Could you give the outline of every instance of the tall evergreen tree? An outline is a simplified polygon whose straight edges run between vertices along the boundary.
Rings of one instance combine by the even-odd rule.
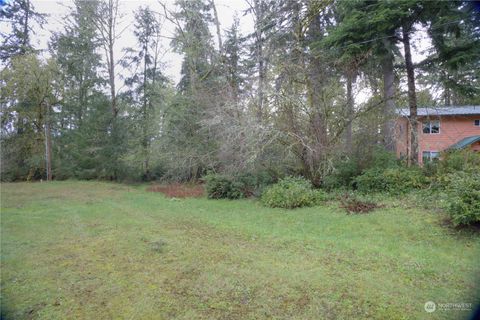
[[[95,12],[91,4],[84,1],[76,0],[72,11],[66,19],[65,32],[53,34],[50,44],[50,50],[62,71],[62,75],[64,79],[65,89],[64,107],[63,110],[70,119],[69,127],[77,127],[81,125],[83,116],[87,111],[87,107],[89,104],[89,98],[93,93],[103,82],[98,73],[101,66],[101,57],[98,51],[100,45],[97,32],[92,22],[93,16]]]
[[[384,80],[384,95],[387,119],[392,106],[393,84],[392,60],[395,44],[402,43],[404,51],[404,65],[407,77],[408,101],[410,112],[410,128],[411,146],[409,154],[409,161],[415,164],[418,160],[418,139],[417,135],[418,129],[416,88],[415,81],[415,66],[412,61],[411,44],[411,35],[415,30],[415,24],[423,24],[431,28],[432,12],[436,5],[432,3],[415,0],[403,0],[394,2],[386,1],[364,1],[344,2],[344,14],[338,26],[333,29],[330,37],[330,41],[339,45],[345,54],[357,56],[361,54],[367,54],[373,48],[376,55],[380,55],[383,62]],[[393,127],[387,120],[384,132],[388,132],[389,128]],[[387,144],[394,140],[388,137]],[[391,133],[386,135],[390,137]]]
[[[165,152],[166,156],[175,159],[175,166],[171,169],[181,176],[187,179],[197,179],[210,166],[215,165],[214,140],[202,123],[207,117],[209,108],[213,107],[219,97],[217,58],[218,53],[214,48],[212,36],[209,30],[209,25],[212,21],[210,13],[210,4],[202,0],[180,0],[176,2],[178,10],[167,17],[176,25],[175,37],[172,41],[172,46],[175,51],[183,56],[181,71],[181,77],[177,87],[178,92],[174,104],[166,110],[164,133],[166,147]]]
[[[0,60],[5,61],[16,55],[23,55],[34,51],[31,41],[31,37],[35,32],[34,23],[42,27],[45,22],[45,15],[37,12],[30,0],[13,0],[8,2],[0,10],[0,20],[10,22],[10,32],[6,33],[4,30],[0,31],[1,36],[4,40],[0,48]]]
[[[252,59],[256,64],[257,79],[256,84],[256,93],[257,101],[255,102],[256,114],[257,120],[262,121],[266,113],[267,93],[267,73],[269,66],[269,59],[273,51],[273,43],[271,39],[275,24],[275,17],[274,8],[276,8],[274,1],[268,0],[254,0],[247,2],[249,5],[247,12],[251,13],[254,21],[254,30],[250,36],[253,41],[251,53]]]
[[[137,117],[140,130],[140,140],[142,163],[142,175],[144,180],[151,180],[150,158],[151,150],[151,143],[155,135],[160,129],[158,125],[159,122],[158,115],[159,108],[162,103],[161,98],[162,90],[165,86],[167,80],[162,74],[160,68],[161,64],[160,57],[160,51],[161,47],[160,40],[160,23],[154,12],[147,7],[141,8],[135,13],[135,29],[134,33],[139,47],[126,49],[128,56],[124,64],[129,67],[134,67],[134,70],[141,70],[141,72],[136,72],[125,80],[130,90],[124,94],[128,99],[129,103],[133,106],[133,116]]]
[[[346,75],[361,71],[357,69],[368,69],[369,61],[373,59],[381,61],[383,86],[383,108],[384,124],[382,128],[383,143],[386,148],[392,150],[394,141],[392,120],[395,109],[395,93],[394,56],[400,54],[395,44],[395,30],[399,27],[389,21],[382,21],[386,18],[376,7],[380,2],[372,1],[341,1],[335,6],[337,21],[329,30],[329,35],[324,40],[324,45],[332,51],[337,57],[337,61],[346,71]],[[376,17],[374,22],[370,20],[372,16]]]
[[[115,49],[117,42],[121,35],[122,31],[118,30],[119,24],[122,17],[120,10],[120,4],[119,0],[94,0],[86,2],[94,8],[94,12],[92,22],[96,27],[99,37],[100,44],[103,49],[103,57],[106,62],[106,69],[108,76],[107,80],[110,96],[110,103],[112,116],[107,130],[110,141],[110,147],[109,168],[111,168],[110,179],[117,179],[121,172],[120,159],[125,148],[123,138],[125,133],[121,127],[122,119],[119,119],[119,105],[117,97],[118,93],[117,82],[117,69],[118,61],[115,55]]]
[[[79,1],[75,1],[71,12],[66,18],[65,30],[61,33],[54,34],[50,42],[50,50],[60,69],[59,75],[62,79],[63,86],[63,101],[59,109],[58,129],[60,133],[57,137],[58,142],[56,150],[58,162],[55,173],[60,177],[83,176],[82,170],[74,170],[91,161],[92,156],[88,146],[84,145],[81,140],[84,139],[85,128],[91,128],[95,124],[87,122],[92,120],[89,114],[97,112],[94,105],[104,80],[98,75],[101,67],[101,57],[98,51],[100,45],[96,28],[92,22],[95,11],[94,2]]]
[[[448,105],[471,104],[478,104],[480,93],[480,19],[474,2],[466,1],[447,1],[435,3],[425,3],[427,13],[425,19],[428,23],[428,32],[434,48],[429,56],[418,68],[426,73],[427,82],[440,85],[443,90],[443,104]]]
[[[248,67],[245,63],[244,58],[245,54],[244,41],[241,37],[239,26],[239,21],[238,17],[234,17],[234,21],[231,26],[226,32],[225,42],[223,48],[224,59],[223,62],[225,75],[229,88],[230,96],[237,109],[240,103],[240,97],[243,91],[246,80],[246,74],[248,74]]]

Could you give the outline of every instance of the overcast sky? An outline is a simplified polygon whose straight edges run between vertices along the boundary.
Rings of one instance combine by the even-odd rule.
[[[32,37],[34,46],[39,49],[44,49],[43,55],[48,57],[47,46],[52,33],[62,31],[65,16],[68,14],[73,4],[73,0],[31,0],[38,12],[48,14],[47,22],[44,26],[44,30],[38,30],[36,35]],[[163,12],[162,7],[159,5],[158,0],[120,0],[120,11],[123,16],[118,30],[125,30],[116,44],[116,60],[123,56],[122,49],[126,47],[131,47],[136,45],[136,41],[133,34],[134,12],[141,6],[148,6],[153,10],[157,12]],[[236,13],[240,20],[240,29],[242,34],[245,35],[253,30],[253,21],[250,14],[245,15],[244,11],[248,8],[248,4],[246,0],[215,0],[216,5],[222,30],[228,29],[231,25]],[[163,48],[165,52],[162,61],[164,65],[163,72],[177,84],[179,80],[182,57],[171,50],[169,39],[163,37]],[[412,54],[414,62],[418,62],[424,59],[427,49],[432,45],[425,32],[421,31],[412,35]],[[366,101],[370,95],[367,89],[362,89],[359,87],[356,88],[357,93],[356,98],[357,103]],[[173,35],[174,28],[172,24],[164,20],[162,28],[162,35],[168,37]],[[175,10],[174,4],[175,0],[162,0],[171,10]],[[213,41],[216,41],[214,26],[210,26]],[[118,70],[119,78],[126,71]],[[403,54],[403,49],[400,44],[400,49]]]
[[[44,26],[44,30],[39,30],[33,38],[33,43],[37,49],[47,49],[48,43],[52,32],[62,31],[64,22],[64,18],[70,11],[69,7],[73,6],[73,0],[31,0],[38,12],[48,14],[47,22]],[[163,12],[162,8],[159,4],[157,0],[120,0],[120,10],[123,16],[118,30],[122,30],[126,28],[117,42],[115,50],[118,59],[122,56],[122,49],[126,47],[131,47],[136,45],[136,41],[133,34],[134,12],[141,6],[148,6],[153,10],[157,12]],[[233,22],[233,18],[237,12],[240,22],[240,27],[243,35],[253,30],[253,21],[249,15],[243,15],[244,11],[249,7],[245,0],[215,0],[216,5],[222,30],[228,29]],[[169,39],[163,38],[163,46],[166,53],[165,54],[162,62],[165,64],[164,73],[177,83],[180,76],[181,56],[172,52]],[[170,38],[173,34],[174,28],[170,22],[164,21],[162,29],[162,35]],[[168,7],[174,10],[174,0],[164,0]],[[215,34],[214,26],[211,26],[212,35]],[[49,55],[45,50],[43,56]],[[216,36],[212,38],[216,42]]]

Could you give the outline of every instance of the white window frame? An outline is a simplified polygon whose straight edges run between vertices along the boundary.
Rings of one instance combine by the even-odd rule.
[[[424,163],[426,159],[429,162],[431,162],[435,160],[438,160],[440,156],[440,152],[438,151],[431,151],[427,150],[422,152],[422,159]],[[428,156],[425,156],[426,153],[428,153]]]
[[[441,131],[440,120],[430,120],[426,121],[423,121],[422,124],[422,133],[425,134],[440,134]],[[432,132],[432,123],[435,123],[433,122],[438,122],[438,132]],[[424,128],[427,124],[429,132],[424,132]]]
[[[474,126],[480,127],[480,119],[475,119],[474,122]]]

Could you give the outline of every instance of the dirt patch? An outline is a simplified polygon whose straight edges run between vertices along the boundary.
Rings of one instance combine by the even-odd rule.
[[[346,210],[348,215],[349,214],[358,214],[367,213],[379,208],[384,207],[374,202],[362,200],[359,199],[354,197],[351,197],[347,195],[348,196],[343,196],[340,200],[341,204],[340,206]]]
[[[168,197],[175,198],[187,198],[192,197],[196,198],[204,196],[204,189],[203,185],[196,184],[194,185],[189,185],[177,183],[173,184],[163,185],[154,185],[150,186],[147,190],[151,192],[160,192],[164,194]]]

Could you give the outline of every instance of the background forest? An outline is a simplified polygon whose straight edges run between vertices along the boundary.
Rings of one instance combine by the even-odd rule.
[[[353,177],[375,165],[375,161],[393,148],[393,121],[396,107],[409,108],[414,116],[417,107],[480,104],[480,18],[476,1],[399,1],[268,0],[245,0],[250,8],[239,15],[252,15],[254,32],[241,35],[238,18],[229,26],[220,26],[214,0],[179,0],[157,12],[147,7],[139,7],[135,14],[135,43],[128,43],[120,57],[113,48],[119,45],[119,0],[75,1],[70,13],[64,20],[64,31],[53,34],[49,42],[49,59],[42,58],[32,44],[36,26],[41,26],[49,18],[37,11],[29,0],[12,0],[2,6],[1,87],[1,177],[3,181],[66,179],[101,179],[121,181],[147,181],[156,180],[195,181],[212,172],[231,176],[246,175],[265,183],[290,175],[302,175],[316,186],[349,185]],[[176,84],[164,74],[160,40],[166,37],[163,28],[164,22],[175,25],[175,35],[170,40],[171,49],[183,57],[180,81]],[[424,31],[432,45],[421,62],[412,63],[412,53],[425,39],[413,36],[419,30]],[[369,92],[363,102],[356,98],[363,89]],[[129,71],[118,75],[119,68]]]

